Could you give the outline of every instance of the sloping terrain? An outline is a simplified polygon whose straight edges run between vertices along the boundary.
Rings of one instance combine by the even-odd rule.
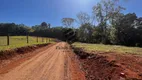
[[[78,56],[78,58],[81,63],[82,67],[86,73],[86,76],[87,80],[142,80],[142,57],[141,55],[123,54],[116,53],[110,52],[103,52],[91,51],[93,52],[87,51],[82,50],[84,49],[79,48],[75,48],[75,51]]]
[[[0,80],[80,80],[82,77],[82,80],[85,80],[85,76],[84,78],[83,74],[80,69],[78,64],[73,64],[72,57],[74,57],[75,56],[70,54],[72,54],[71,48],[70,50],[69,45],[63,42],[61,42],[47,48],[43,48],[45,49],[41,51],[36,53],[36,50],[35,53],[36,55],[27,59],[20,63],[19,61],[19,65],[14,67],[15,68],[7,68],[11,70],[4,71],[4,68],[9,67],[13,67],[14,63],[10,65],[6,66],[2,69],[0,70],[3,70],[0,75]],[[72,75],[74,74],[78,74],[78,76]],[[75,59],[74,62],[76,62]],[[2,73],[3,72],[5,73]]]

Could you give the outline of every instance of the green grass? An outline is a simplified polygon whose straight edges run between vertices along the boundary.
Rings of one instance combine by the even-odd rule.
[[[80,48],[84,48],[85,50],[92,51],[96,51],[109,52],[113,52],[124,53],[137,54],[142,54],[142,48],[136,47],[129,47],[123,46],[113,45],[109,45],[97,44],[93,44],[79,43],[74,43],[73,45]]]
[[[7,46],[7,37],[5,36],[0,36],[0,51],[3,50],[13,49],[16,48],[26,46],[38,44],[44,44],[46,43],[46,40],[45,38],[43,43],[42,40],[42,38],[38,38],[38,43],[37,42],[37,38],[35,37],[30,37],[29,35],[29,42],[27,45],[27,41],[26,36],[10,36],[10,44],[11,45]],[[49,43],[49,39],[47,39],[48,42],[47,43]]]

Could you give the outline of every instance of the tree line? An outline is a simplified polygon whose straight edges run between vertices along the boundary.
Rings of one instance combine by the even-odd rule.
[[[88,43],[93,43],[112,44],[116,45],[135,46],[142,46],[142,17],[138,17],[135,13],[129,13],[125,14],[121,12],[127,9],[119,5],[119,0],[102,0],[95,5],[94,6],[92,10],[92,16],[91,16],[85,12],[81,12],[77,14],[77,18],[76,19],[72,18],[64,18],[61,20],[63,25],[64,26],[55,27],[51,27],[51,24],[44,22],[43,22],[39,25],[37,25],[30,27],[23,25],[25,24],[6,23],[1,23],[0,26],[0,35],[8,35],[6,34],[15,35],[29,35],[34,36],[47,37],[56,38],[62,40],[64,40],[64,37],[63,32],[67,30],[68,28],[72,28],[73,30],[77,32],[77,39],[76,41]],[[73,24],[75,23],[80,25],[79,26],[75,28]]]
[[[76,28],[77,34],[78,32],[77,37],[78,41],[83,42],[90,43],[94,43],[111,44],[117,45],[134,46],[142,46],[142,17],[138,17],[135,13],[129,13],[125,14],[121,12],[127,9],[119,5],[119,0],[102,0],[99,2],[93,7],[92,12],[92,16],[84,12],[81,12],[77,14],[77,19],[63,18],[63,24],[70,23],[72,22],[72,24],[75,22],[79,24],[80,26],[77,30]],[[72,27],[71,25],[70,27]]]
[[[30,27],[23,24],[8,23],[0,23],[0,36],[5,36],[9,35],[14,36],[24,36],[28,35],[33,36],[46,37],[57,38],[61,39],[62,35],[61,37],[62,33],[62,28],[60,27],[50,28],[51,25],[46,23],[47,22],[43,22],[39,25],[37,25]]]

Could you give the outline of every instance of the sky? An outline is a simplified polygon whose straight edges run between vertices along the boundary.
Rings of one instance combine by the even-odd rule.
[[[101,0],[0,0],[0,23],[9,23],[24,24],[28,26],[32,26],[41,24],[42,22],[46,22],[51,24],[53,26],[62,26],[61,19],[67,17],[76,18],[76,15],[80,12],[85,12],[91,15],[92,15],[92,8],[96,3],[100,1]],[[142,0],[129,0],[123,1],[121,0],[120,4],[127,9],[124,11],[122,11],[126,14],[127,13],[131,13],[135,12],[136,13],[138,17],[142,17]]]

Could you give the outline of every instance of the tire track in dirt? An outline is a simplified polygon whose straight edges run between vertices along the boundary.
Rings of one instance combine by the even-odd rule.
[[[0,75],[0,80],[64,80],[64,66],[65,58],[64,60],[65,56],[64,58],[65,55],[62,50],[58,50],[57,51],[56,46],[63,46],[64,48],[65,44],[66,43],[62,43],[63,42],[59,43],[55,44],[57,45],[52,46],[44,51],[41,52],[37,54],[37,55],[26,61],[17,67],[7,73],[3,74]]]
[[[74,57],[74,56],[70,54],[74,54],[73,53],[69,47],[69,44],[68,44],[64,42],[61,42],[56,44],[52,46],[51,46],[46,49],[46,48],[43,50],[42,51],[33,53],[36,54],[35,56],[31,57],[23,62],[18,66],[7,71],[7,73],[0,74],[0,80],[80,80],[82,77],[79,72],[80,71],[81,73],[78,63],[75,62],[77,61],[72,60],[71,56],[72,57]],[[57,47],[59,47],[62,49],[57,49]],[[77,76],[72,75],[74,74],[77,74]],[[75,77],[77,78],[72,78]],[[85,80],[84,78],[83,80]],[[66,48],[67,47],[69,48]],[[75,68],[77,69],[74,69]]]
[[[37,49],[34,51],[23,54],[16,56],[14,58],[2,61],[5,63],[5,62],[7,63],[5,65],[1,64],[0,65],[1,66],[0,69],[0,74],[3,74],[8,72],[12,69],[18,66],[22,63],[26,61],[27,60],[31,59],[32,57],[37,55],[37,53],[42,53],[43,52],[50,47],[56,44],[51,44],[49,45],[39,49]],[[11,62],[9,63],[6,62]],[[24,67],[24,66],[23,65],[23,67]]]

